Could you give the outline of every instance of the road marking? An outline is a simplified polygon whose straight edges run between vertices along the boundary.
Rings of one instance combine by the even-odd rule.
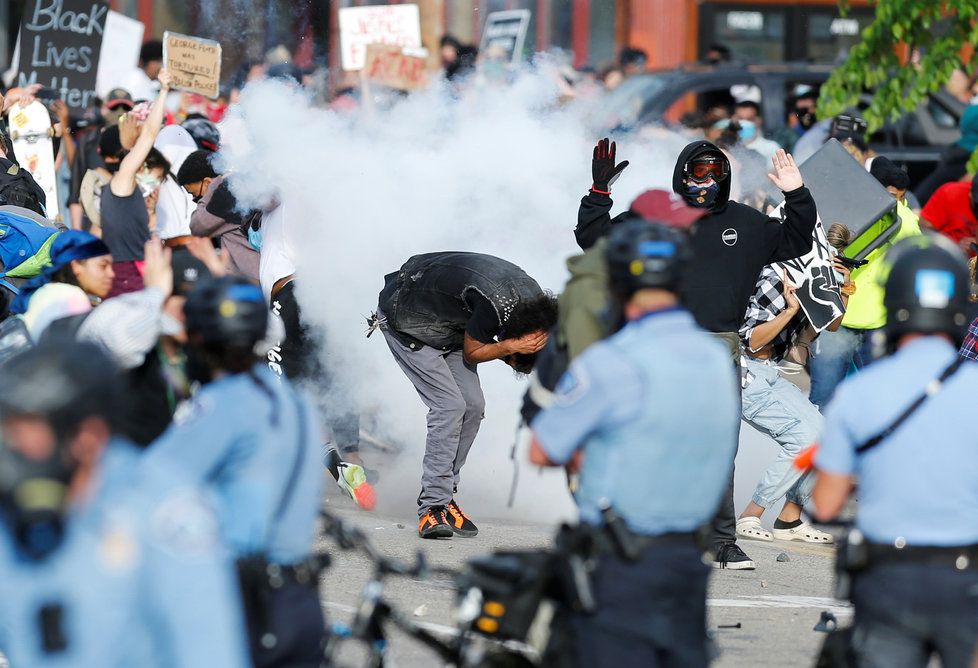
[[[706,604],[710,607],[772,608],[814,608],[827,610],[835,614],[852,615],[852,605],[846,601],[833,598],[823,597],[781,595],[768,595],[766,596],[746,596],[728,599],[708,599]]]

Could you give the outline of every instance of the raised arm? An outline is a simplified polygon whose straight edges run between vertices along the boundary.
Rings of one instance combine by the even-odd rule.
[[[141,129],[140,133],[133,146],[122,160],[118,171],[113,175],[110,185],[112,193],[119,197],[127,197],[135,191],[136,185],[136,175],[145,163],[163,123],[166,98],[170,88],[171,78],[166,69],[160,71],[158,78],[160,85],[160,93]]]
[[[774,183],[785,194],[785,219],[783,223],[771,218],[767,224],[766,234],[768,245],[771,255],[768,261],[773,262],[790,260],[806,254],[812,249],[817,218],[816,205],[809,190],[805,188],[801,174],[791,155],[782,149],[777,151],[773,159],[774,172],[768,175]]]
[[[616,164],[616,144],[605,138],[598,142],[593,151],[592,162],[592,186],[587,195],[582,198],[575,230],[575,236],[579,246],[584,250],[588,250],[601,238],[606,235],[612,223],[610,212],[613,203],[610,194],[612,185],[629,163],[625,161]]]

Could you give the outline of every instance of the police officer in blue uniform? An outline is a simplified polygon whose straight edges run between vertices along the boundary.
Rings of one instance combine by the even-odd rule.
[[[324,481],[320,461],[320,436],[312,407],[285,379],[277,378],[255,351],[256,344],[265,337],[269,311],[259,288],[238,277],[225,277],[201,283],[188,296],[185,306],[188,374],[204,385],[194,398],[189,414],[163,434],[147,451],[146,458],[179,467],[189,481],[208,483],[216,493],[223,536],[237,560],[254,661],[259,666],[318,666],[323,660],[325,626],[318,594],[319,563],[311,553]]]
[[[903,241],[890,251],[891,267],[885,286],[886,332],[891,355],[844,382],[827,408],[825,429],[815,459],[818,474],[813,496],[817,518],[827,520],[837,516],[858,480],[858,509],[845,553],[855,609],[853,643],[859,667],[927,667],[932,652],[940,656],[943,667],[970,667],[978,638],[978,450],[973,418],[978,394],[978,367],[959,358],[957,352],[972,316],[969,301],[969,275],[959,251],[940,240],[920,237]]]
[[[607,258],[611,291],[621,300],[628,323],[619,333],[588,348],[572,365],[558,385],[554,403],[534,419],[530,460],[539,465],[561,465],[580,470],[580,484],[577,499],[582,523],[594,526],[624,521],[613,529],[618,536],[623,530],[634,550],[606,550],[599,556],[593,583],[597,608],[593,616],[581,616],[575,620],[575,642],[579,665],[706,667],[705,602],[709,569],[693,534],[714,515],[727,484],[736,445],[739,407],[736,377],[725,346],[696,325],[678,298],[680,276],[689,254],[686,238],[680,232],[657,223],[634,221],[615,226],[609,240]]]
[[[0,649],[12,666],[38,668],[49,666],[148,667],[250,666],[244,622],[232,563],[222,545],[212,503],[198,490],[181,482],[173,470],[143,462],[138,449],[113,434],[112,423],[119,380],[109,358],[91,343],[44,344],[8,361],[0,371],[0,418],[3,435],[0,456]]]

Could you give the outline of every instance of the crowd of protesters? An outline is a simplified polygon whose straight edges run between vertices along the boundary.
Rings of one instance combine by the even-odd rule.
[[[159,42],[144,45],[137,70],[84,115],[73,118],[62,103],[51,107],[65,215],[61,221],[47,220],[44,193],[21,171],[6,133],[0,133],[0,223],[36,238],[36,271],[16,273],[13,254],[6,253],[0,333],[0,424],[2,428],[0,565],[18,576],[0,580],[0,648],[16,668],[70,658],[75,665],[320,665],[326,630],[315,589],[321,566],[312,551],[324,466],[340,489],[363,508],[372,509],[377,472],[363,465],[359,406],[336,388],[336,371],[324,363],[325,333],[305,316],[295,290],[303,278],[287,227],[296,224],[285,201],[243,210],[218,159],[221,119],[247,83],[273,77],[294,86],[313,85],[316,78],[277,55],[242,67],[222,102],[172,91]],[[485,409],[477,366],[497,359],[532,378],[525,416],[533,429],[532,462],[564,466],[581,478],[576,494],[584,523],[601,524],[610,501],[649,560],[641,573],[634,564],[614,563],[630,593],[604,579],[597,591],[620,607],[580,632],[581,657],[624,656],[622,665],[638,665],[626,642],[594,629],[637,614],[686,624],[670,638],[640,636],[641,650],[683,665],[705,665],[705,567],[697,555],[701,546],[715,569],[756,569],[738,539],[831,544],[836,538],[805,519],[813,494],[824,502],[815,471],[796,464],[802,451],[827,431],[837,437],[822,464],[840,475],[838,433],[823,416],[847,378],[873,368],[892,339],[894,311],[884,291],[894,247],[940,236],[975,263],[978,184],[964,169],[978,141],[978,104],[965,108],[960,137],[917,189],[899,164],[869,149],[865,123],[852,113],[816,124],[817,89],[806,85],[790,90],[783,130],[767,134],[757,88],[734,86],[727,101],[688,113],[676,131],[690,142],[676,158],[671,192],[648,191],[613,218],[612,186],[629,163],[618,161],[616,142],[599,140],[592,156],[592,185],[581,201],[575,236],[584,253],[567,261],[572,277],[559,301],[516,265],[495,256],[433,249],[390,269],[371,320],[429,412],[418,504],[420,538],[475,537],[479,529],[454,498]],[[780,263],[806,255],[814,246],[819,204],[803,181],[798,163],[834,138],[892,200],[891,212],[873,225],[890,236],[855,264],[844,261],[856,235],[842,220],[823,220],[842,314],[816,329]],[[741,419],[772,438],[780,450],[738,515],[733,502],[733,464]],[[602,69],[554,68],[563,99],[597,97],[646,69],[646,53],[630,48]],[[439,44],[443,76],[453,87],[506,76],[487,56],[447,35]],[[354,113],[375,103],[366,85],[343,81],[327,105],[338,113]],[[921,325],[900,334],[947,334],[966,360],[978,360],[978,319],[955,334]],[[659,595],[691,598],[684,611],[643,608]],[[32,101],[38,88],[7,90],[0,110]],[[609,471],[629,469],[634,482],[608,485]],[[717,44],[709,62],[728,61],[730,53]],[[689,426],[692,406],[704,412],[702,424]],[[762,519],[770,507],[778,512],[770,529]],[[687,432],[663,418],[682,416]]]

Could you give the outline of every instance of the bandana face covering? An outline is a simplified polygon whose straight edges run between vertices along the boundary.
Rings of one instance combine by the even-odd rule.
[[[713,206],[719,193],[719,185],[715,180],[711,179],[703,183],[695,183],[687,182],[686,187],[685,198],[690,205],[699,208],[709,208]]]

